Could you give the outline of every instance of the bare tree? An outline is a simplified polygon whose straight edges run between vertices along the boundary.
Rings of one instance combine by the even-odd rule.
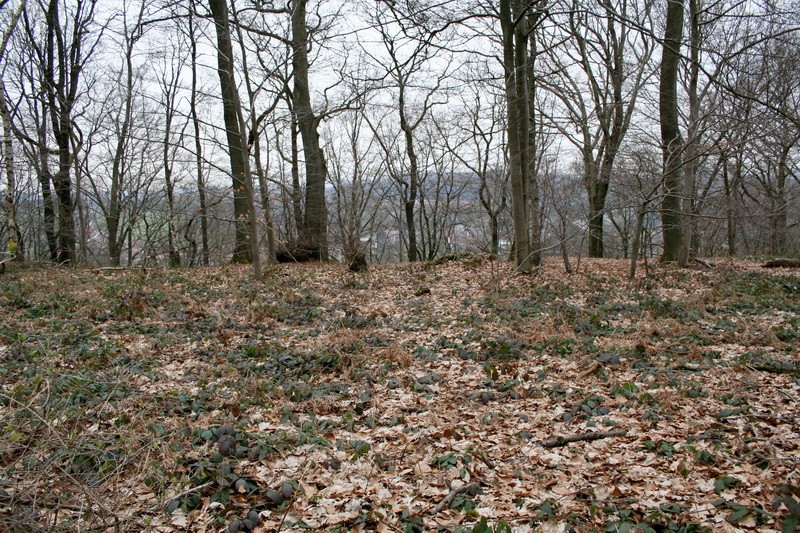
[[[175,123],[177,115],[177,101],[183,64],[183,50],[180,42],[173,43],[173,48],[163,52],[163,70],[160,74],[161,104],[164,120],[164,127],[162,149],[162,163],[165,187],[165,197],[167,204],[168,256],[168,264],[172,267],[178,267],[181,263],[176,227],[175,184],[174,170],[178,152],[188,121],[184,123],[177,135],[178,139],[173,140]]]
[[[190,0],[189,12],[187,18],[186,34],[189,40],[190,50],[191,72],[190,113],[193,129],[196,184],[198,193],[199,211],[201,230],[202,264],[209,266],[209,248],[206,182],[203,170],[203,149],[201,133],[201,125],[198,112],[198,45],[196,24],[196,0]]]
[[[467,111],[463,114],[464,122],[444,125],[438,121],[439,135],[447,148],[478,181],[478,199],[488,219],[489,233],[489,252],[496,257],[500,252],[500,220],[507,208],[508,194],[508,172],[504,150],[505,146],[505,109],[501,95],[491,95],[486,86],[476,83],[470,90],[469,97],[462,98],[462,107]],[[462,134],[454,139],[451,127]],[[489,96],[484,99],[483,95],[488,92]]]
[[[664,242],[663,261],[676,261],[684,267],[688,261],[683,245],[682,202],[683,188],[682,161],[683,141],[679,127],[678,75],[684,24],[684,0],[667,0],[667,15],[662,48],[662,57],[660,71],[659,106],[663,160],[663,180],[664,194],[662,202],[662,219]]]
[[[386,190],[379,187],[381,179],[384,175],[385,165],[383,158],[377,157],[376,139],[364,125],[366,119],[361,111],[354,111],[343,115],[326,130],[328,152],[327,157],[330,167],[331,183],[335,194],[336,208],[334,217],[340,238],[344,259],[355,269],[362,269],[367,259],[367,246],[372,246],[375,235],[374,228],[381,203],[386,195]]]
[[[57,246],[56,261],[67,264],[74,262],[76,240],[71,172],[73,165],[72,139],[75,128],[74,108],[81,89],[81,75],[100,42],[102,31],[91,31],[94,22],[97,0],[76,0],[69,11],[62,13],[60,0],[39,0],[35,7],[28,5],[24,13],[25,24],[31,48],[42,74],[42,90],[46,97],[47,111],[51,123],[52,133],[57,147],[58,169],[51,177],[57,205],[58,228],[56,232]],[[44,17],[44,27],[39,31],[34,17],[37,13]]]
[[[381,87],[396,91],[396,108],[405,160],[392,175],[401,190],[408,242],[408,260],[412,262],[419,258],[420,251],[418,242],[416,213],[421,181],[425,170],[420,168],[416,133],[436,105],[440,103],[439,96],[442,83],[450,74],[450,61],[443,57],[438,58],[445,65],[438,65],[436,74],[431,69],[431,62],[436,59],[439,40],[450,25],[448,21],[437,21],[426,12],[420,13],[412,4],[406,11],[390,4],[376,4],[375,11],[370,12],[370,22],[380,36],[382,47],[380,55],[372,51],[370,46],[364,46],[363,50],[380,69],[376,74],[376,78],[385,80]],[[416,92],[422,93],[417,102],[413,100]],[[390,145],[383,140],[382,145],[387,150]],[[422,81],[429,77],[430,82]]]
[[[5,165],[7,186],[4,206],[6,214],[7,238],[6,247],[13,255],[15,259],[20,260],[24,259],[24,252],[25,248],[22,233],[17,222],[16,213],[16,194],[17,190],[11,114],[6,94],[6,89],[2,73],[0,71],[0,114],[3,126],[3,154]],[[22,0],[13,13],[9,23],[2,36],[0,43],[0,67],[4,66],[5,51],[10,37],[16,26],[25,7],[25,0]]]
[[[531,124],[533,67],[530,52],[532,45],[532,30],[543,15],[544,1],[530,5],[522,0],[500,0],[498,13],[502,34],[502,63],[504,68],[505,90],[507,105],[507,135],[514,229],[514,256],[518,271],[528,273],[541,262],[541,252],[537,232],[540,227],[537,194],[531,194],[531,184],[535,177],[532,172],[535,168],[535,129]],[[534,239],[531,243],[531,226],[534,227]]]
[[[562,103],[569,123],[569,127],[561,126],[559,120],[551,120],[580,152],[583,166],[583,178],[588,198],[589,216],[589,257],[604,257],[604,238],[603,229],[606,210],[605,206],[616,158],[622,146],[641,92],[651,72],[650,60],[654,44],[651,39],[635,28],[652,24],[650,0],[641,3],[624,0],[574,0],[565,17],[569,36],[564,38],[560,32],[555,38],[564,44],[550,48],[551,69],[556,75],[543,77],[541,84],[558,96]]]
[[[234,189],[234,212],[236,219],[236,242],[233,257],[234,262],[252,262],[256,279],[262,277],[257,232],[257,225],[253,195],[252,178],[249,165],[249,157],[246,140],[246,124],[244,123],[239,96],[234,76],[234,59],[229,26],[228,10],[225,0],[208,0],[215,24],[217,40],[218,73],[220,81],[224,115]]]

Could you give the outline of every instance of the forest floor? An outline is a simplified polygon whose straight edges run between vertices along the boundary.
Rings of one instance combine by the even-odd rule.
[[[800,273],[738,261],[687,269],[657,266],[630,282],[624,260],[582,260],[579,273],[566,274],[562,264],[551,258],[536,276],[514,276],[510,264],[476,256],[435,264],[372,266],[366,274],[352,274],[341,265],[268,265],[264,279],[256,283],[246,267],[169,270],[63,270],[12,266],[0,279],[0,531],[474,531],[792,531],[800,513]]]

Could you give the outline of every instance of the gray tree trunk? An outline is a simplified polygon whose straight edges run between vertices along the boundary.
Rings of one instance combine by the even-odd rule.
[[[662,261],[676,261],[685,266],[689,258],[683,253],[682,200],[683,188],[682,158],[683,142],[679,128],[679,120],[677,90],[678,73],[680,58],[680,48],[683,34],[684,12],[684,0],[667,0],[667,14],[660,71],[659,105],[663,159],[663,184],[664,194],[661,208],[664,248]]]
[[[250,212],[248,205],[247,182],[250,178],[246,168],[248,163],[246,158],[242,132],[243,124],[239,124],[238,91],[234,78],[233,54],[229,26],[227,4],[225,0],[208,0],[216,28],[218,69],[223,105],[223,115],[230,158],[234,202],[235,238],[232,260],[235,263],[251,263],[253,259],[249,220]]]
[[[318,132],[319,118],[314,114],[311,103],[308,75],[309,71],[308,48],[308,31],[306,25],[306,8],[307,0],[294,0],[291,4],[291,22],[292,34],[291,38],[293,51],[292,58],[294,81],[293,101],[304,152],[306,176],[305,201],[305,210],[302,227],[298,240],[298,246],[307,256],[324,260],[328,260],[327,219],[327,209],[325,191],[327,176],[327,167]]]
[[[217,42],[218,72],[220,79],[224,115],[234,189],[234,210],[236,218],[236,239],[233,257],[234,262],[252,262],[256,279],[262,276],[257,234],[257,227],[250,169],[245,136],[246,127],[243,120],[238,91],[235,83],[233,65],[233,56],[228,17],[228,12],[225,0],[208,0],[215,23]]]

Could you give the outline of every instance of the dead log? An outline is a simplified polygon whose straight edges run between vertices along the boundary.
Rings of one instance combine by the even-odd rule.
[[[763,268],[800,268],[800,260],[796,260],[784,258],[780,258],[771,260],[762,265]]]
[[[606,431],[588,432],[588,433],[558,436],[543,440],[538,443],[544,447],[551,448],[564,446],[570,443],[585,441],[592,441],[611,437],[622,436],[627,433],[627,429],[620,429],[622,428]]]

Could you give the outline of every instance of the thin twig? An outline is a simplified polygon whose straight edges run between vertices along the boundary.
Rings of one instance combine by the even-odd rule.
[[[467,492],[477,493],[480,489],[480,485],[477,481],[451,490],[445,498],[435,506],[429,510],[427,514],[431,516],[436,515],[452,503],[453,500],[460,494]]]
[[[201,485],[187,489],[167,499],[167,501],[159,503],[154,510],[157,510],[168,506],[170,502],[181,498],[187,495],[195,492],[200,491],[213,484],[212,480]]]

